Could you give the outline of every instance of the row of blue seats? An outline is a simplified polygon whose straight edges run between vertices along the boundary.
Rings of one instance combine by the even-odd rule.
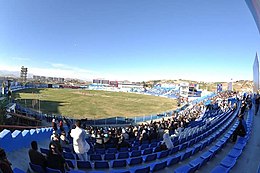
[[[40,128],[40,129],[22,130],[24,131],[16,130],[13,132],[9,131],[11,130],[4,129],[4,130],[0,132],[0,148],[6,149],[4,150],[7,152],[11,152],[24,147],[29,147],[32,140],[33,141],[34,140],[39,142],[40,141],[45,140],[50,137],[50,136],[52,133],[52,128]]]
[[[196,153],[197,151],[201,150],[207,145],[213,141],[213,138],[212,138],[206,142],[204,142],[197,147],[194,147],[192,151],[192,149],[188,149],[184,152],[178,154],[172,157],[167,158],[167,160],[165,160],[159,163],[158,164],[154,163],[149,164],[149,171],[154,171],[159,169],[163,169],[164,167],[169,166],[171,165],[187,158],[192,154]],[[123,166],[127,164],[129,165],[133,165],[142,163],[143,162],[147,162],[153,160],[157,160],[155,159],[159,156],[156,154],[151,154],[153,155],[149,155],[142,157],[133,158],[125,160],[115,160],[111,162],[112,167],[116,167],[114,166],[117,165],[117,162],[119,166]],[[101,168],[109,168],[109,163],[104,161],[96,161],[94,164],[94,168],[96,169]],[[157,154],[161,155],[161,158],[167,157],[169,155],[169,151],[164,151]],[[135,171],[134,172],[140,169],[140,170],[145,171],[142,169],[146,169],[147,171],[147,167],[135,167],[137,166],[130,168]],[[86,162],[89,163],[84,165],[89,165],[88,167],[84,167],[89,169],[92,168],[91,164],[90,162]],[[77,161],[78,167],[82,168],[81,167],[79,163],[81,161]],[[222,132],[224,129],[226,128],[222,128]],[[219,131],[215,133],[219,133],[221,132]],[[215,138],[218,135],[216,134]],[[116,171],[118,170],[114,170],[112,171]],[[147,159],[150,158],[151,160]]]
[[[212,171],[212,173],[216,173],[220,172],[227,173],[233,168],[236,163],[237,160],[242,153],[242,152],[248,141],[251,133],[252,127],[253,116],[253,112],[251,109],[248,114],[247,120],[246,121],[247,127],[246,132],[247,130],[247,135],[244,137],[239,137],[236,143],[227,155],[221,162],[220,164],[215,167]]]

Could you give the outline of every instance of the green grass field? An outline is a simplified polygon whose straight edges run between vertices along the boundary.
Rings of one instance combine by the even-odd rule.
[[[129,117],[155,114],[164,112],[164,111],[176,109],[177,105],[175,100],[160,97],[143,95],[139,94],[119,92],[98,91],[75,89],[27,89],[14,93],[13,96],[19,102],[27,107],[39,110],[44,113],[48,113],[59,114],[70,117],[79,118],[86,118],[95,119],[99,118],[121,116],[125,117]],[[40,100],[40,103],[36,100]]]

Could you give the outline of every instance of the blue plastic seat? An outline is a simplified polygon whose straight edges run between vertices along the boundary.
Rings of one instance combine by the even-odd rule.
[[[47,155],[49,154],[49,149],[41,148],[40,147],[40,152]]]
[[[77,161],[77,167],[80,169],[92,169],[91,163],[88,161]]]
[[[201,144],[196,144],[192,149],[192,155],[196,154],[199,150],[200,151]]]
[[[107,150],[107,154],[108,153],[116,154],[117,153],[117,149],[115,148],[108,148]]]
[[[142,152],[141,154],[141,150],[135,150],[137,151],[133,151],[131,152],[131,156],[129,157],[137,157],[141,156]]]
[[[130,172],[139,173],[149,173],[150,171],[150,166],[145,166],[147,167],[136,167],[130,170],[133,170]]]
[[[127,164],[126,160],[114,160],[112,163],[112,168],[126,167]]]
[[[203,155],[202,153],[200,157],[203,159],[205,159],[205,162],[207,162],[212,158],[213,154],[212,152],[207,151],[203,153]]]
[[[208,150],[211,152],[215,155],[221,148],[217,146],[213,146]]]
[[[151,154],[150,154],[146,156],[144,156],[144,162],[148,162],[153,161],[157,159],[157,154],[155,153]]]
[[[94,163],[94,168],[97,169],[104,169],[109,168],[109,166],[108,162],[104,161],[97,161],[95,162]]]
[[[193,167],[197,167],[199,169],[204,163],[204,159],[203,159],[199,157],[197,158],[196,158],[189,162],[189,166],[190,165]]]
[[[230,169],[234,166],[236,162],[236,158],[230,157],[231,156],[226,156],[221,162],[220,164],[225,167],[227,168],[231,168]]]
[[[63,156],[66,160],[67,159],[75,160],[75,156],[71,153],[67,152],[63,152]]]
[[[115,158],[115,154],[111,153],[106,154],[104,156],[104,160],[115,160],[116,156]]]
[[[150,170],[151,172],[155,172],[163,169],[167,166],[167,161],[163,161],[163,162],[153,164],[150,166]]]
[[[101,161],[102,160],[102,156],[99,154],[94,154],[90,155],[90,160],[93,161]]]
[[[149,147],[149,144],[142,144],[140,150],[143,150]]]
[[[228,154],[228,156],[238,159],[237,158],[241,155],[242,151],[242,150],[237,149],[233,148]]]
[[[157,142],[153,142],[150,144],[150,148],[153,148],[157,146],[159,144]]]
[[[181,160],[184,160],[190,157],[192,153],[192,149],[190,148],[189,148],[185,151],[186,152],[182,154]]]
[[[127,152],[121,152],[119,153],[118,154],[117,159],[125,159],[129,158],[129,153]]]
[[[179,154],[177,155],[176,155],[172,157],[167,158],[167,166],[170,166],[176,164],[180,161],[181,157],[181,155]]]
[[[182,143],[179,147],[179,151],[180,151],[187,148],[188,147],[188,143],[184,143],[183,145]]]
[[[164,158],[168,156],[169,151],[167,150],[163,151],[162,151],[158,153],[158,159]]]
[[[63,173],[59,170],[50,168],[46,167],[46,173]]]
[[[13,171],[13,173],[26,173],[26,172],[18,168],[14,168]]]
[[[45,171],[40,165],[32,164],[30,161],[29,163],[30,167],[34,172],[41,173],[45,173]]]
[[[153,151],[153,149],[151,148],[148,148],[144,149],[144,150],[142,154],[143,155],[151,154]]]
[[[75,168],[75,160],[66,160],[68,159],[65,160],[69,167],[73,169]]]
[[[131,165],[141,164],[143,161],[142,157],[136,157],[134,158],[128,159],[128,164]]]
[[[194,166],[193,168],[191,165],[186,165],[188,164],[181,166],[174,170],[174,173],[191,173],[195,172]]]
[[[230,169],[225,167],[221,165],[219,165],[214,168],[213,169],[211,172],[212,173],[229,173],[229,171]]]
[[[120,147],[119,152],[128,152],[129,151],[128,148],[124,147],[122,148],[121,149]]]
[[[96,149],[96,152],[95,150],[96,154],[101,154],[101,155],[105,154],[106,150],[105,152],[105,149]]]

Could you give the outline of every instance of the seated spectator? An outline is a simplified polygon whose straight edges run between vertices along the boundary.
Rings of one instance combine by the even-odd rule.
[[[163,136],[163,139],[162,144],[165,144],[168,150],[169,149],[170,149],[174,147],[170,137],[169,135],[169,131],[167,130],[165,130],[165,132]]]
[[[13,173],[11,166],[12,165],[7,158],[6,154],[4,150],[5,149],[0,148],[0,171],[2,171],[2,173]]]
[[[47,162],[46,158],[43,154],[38,151],[38,146],[36,141],[32,141],[31,144],[31,149],[29,150],[29,154],[30,162],[36,165],[39,165],[43,167],[44,169],[46,166]]]
[[[66,137],[66,132],[64,131],[62,131],[60,137],[60,141],[61,147],[69,147],[69,141]]]
[[[149,137],[147,133],[146,134],[146,130],[143,130],[141,136],[140,134],[140,138],[139,139],[141,145],[144,141],[149,141]]]
[[[118,146],[117,145],[118,150],[121,148],[130,148],[131,146],[125,139],[122,135],[119,139]]]
[[[68,170],[69,170],[69,168],[63,157],[60,153],[58,149],[57,143],[56,143],[52,141],[49,145],[49,149],[50,151],[47,157],[47,167],[54,169],[58,169],[59,170],[63,173],[65,173],[65,169]]]
[[[62,146],[60,142],[60,138],[58,134],[55,134],[57,135],[53,135],[55,136],[53,137],[51,142],[55,143],[58,149],[58,151],[61,155],[63,151]]]
[[[239,115],[238,118],[239,120],[239,124],[234,132],[232,136],[232,142],[236,142],[237,138],[237,136],[245,137],[246,133],[246,129],[247,129],[246,123],[243,117],[243,115]]]

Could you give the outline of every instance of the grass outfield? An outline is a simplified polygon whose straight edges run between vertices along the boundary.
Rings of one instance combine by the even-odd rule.
[[[177,105],[175,100],[166,98],[138,94],[121,92],[96,91],[92,90],[70,89],[28,89],[13,93],[13,97],[19,102],[27,107],[36,109],[41,111],[44,113],[48,113],[59,114],[70,117],[79,118],[99,118],[120,116],[127,117],[155,114],[164,112],[164,111],[176,109]],[[40,99],[40,105],[36,100]]]

